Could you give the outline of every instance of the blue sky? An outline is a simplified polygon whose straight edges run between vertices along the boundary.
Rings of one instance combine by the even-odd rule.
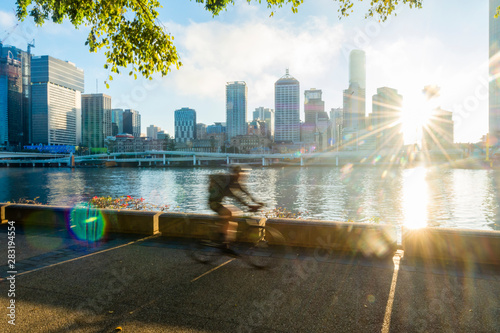
[[[146,133],[146,127],[153,124],[173,133],[174,111],[182,107],[190,107],[197,111],[198,122],[210,124],[216,121],[225,121],[225,83],[229,81],[246,81],[249,90],[248,117],[255,108],[260,106],[274,108],[274,82],[284,75],[286,67],[300,81],[303,104],[303,91],[312,88],[322,89],[326,110],[342,106],[342,90],[348,86],[348,52],[355,47],[365,50],[367,61],[367,112],[371,112],[371,96],[376,93],[376,88],[385,86],[397,89],[403,96],[403,110],[407,140],[412,140],[415,124],[419,122],[423,106],[419,103],[424,85],[435,84],[441,86],[441,96],[432,103],[454,112],[456,142],[474,142],[487,132],[488,112],[487,92],[484,86],[488,79],[488,1],[458,3],[450,0],[424,1],[424,8],[419,10],[401,7],[397,16],[384,23],[364,18],[367,2],[355,4],[355,15],[339,20],[336,2],[329,0],[309,1],[300,6],[298,14],[293,14],[289,8],[281,8],[270,18],[267,6],[239,1],[215,18],[194,1],[182,0],[161,1],[160,19],[172,34],[183,65],[180,70],[173,69],[166,77],[155,76],[154,80],[134,79],[126,75],[115,75],[109,89],[105,88],[104,81],[110,73],[103,68],[105,61],[102,53],[90,53],[84,44],[89,28],[74,29],[69,23],[58,25],[49,23],[38,29],[29,18],[12,30],[16,23],[14,0],[5,0],[0,3],[0,38],[5,43],[25,49],[28,41],[35,39],[36,45],[32,52],[37,55],[49,55],[72,62],[85,71],[85,93],[101,92],[112,96],[112,107],[138,109],[142,116],[142,132]],[[305,119],[301,107],[301,119]]]

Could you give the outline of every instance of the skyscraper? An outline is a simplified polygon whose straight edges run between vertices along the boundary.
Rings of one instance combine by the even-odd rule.
[[[494,17],[497,7],[500,6],[500,0],[490,0],[489,3],[489,73],[490,80],[489,87],[489,125],[490,145],[500,145],[500,18],[495,19]]]
[[[438,108],[432,111],[431,116],[426,125],[423,132],[422,147],[429,150],[440,150],[452,148],[454,141],[454,128],[453,115],[451,111],[448,111]]]
[[[83,145],[92,148],[104,148],[104,141],[108,136],[112,136],[112,126],[111,103],[111,97],[101,93],[99,94],[82,94],[82,141]]]
[[[83,70],[76,67],[75,64],[57,59],[50,56],[38,56],[32,58],[31,62],[32,102],[32,143],[72,145],[79,145],[81,141],[81,94],[84,89],[84,74]]]
[[[158,134],[161,130],[162,129],[154,125],[150,125],[150,126],[146,128],[146,134],[148,138],[153,139],[158,139]]]
[[[123,114],[123,132],[126,133],[131,134],[136,138],[140,137],[141,133],[141,117],[139,112],[135,110],[131,109],[126,109]]]
[[[112,125],[113,131],[112,129],[113,134],[111,135],[115,136],[119,133],[124,133],[123,128],[123,116],[124,110],[122,109],[112,109]]]
[[[31,128],[30,89],[31,57],[29,53],[12,46],[4,45],[0,43],[0,141],[0,145],[13,145],[18,146],[31,143]]]
[[[274,138],[275,122],[275,113],[273,109],[266,108],[262,107],[257,107],[253,113],[253,120],[262,120],[266,122],[266,124],[267,136],[272,139]]]
[[[365,89],[366,84],[365,59],[365,53],[361,50],[352,50],[349,59],[349,88],[343,91],[343,138],[348,147],[356,142],[356,147],[360,131],[364,130],[366,126],[365,103],[366,98]]]
[[[175,141],[183,143],[192,142],[196,137],[196,112],[194,109],[186,108],[187,107],[176,110],[174,113],[174,123],[175,137]]]
[[[275,83],[275,142],[300,142],[300,82],[290,75],[287,68],[286,74]]]
[[[328,116],[325,111],[324,102],[322,99],[322,90],[317,89],[313,88],[309,90],[305,90],[304,94],[305,96],[304,104],[305,122],[306,123],[316,124],[319,119],[324,119],[328,120]]]
[[[376,148],[400,148],[403,144],[403,140],[401,116],[402,100],[402,96],[398,94],[397,90],[387,87],[377,88],[377,94],[372,96],[372,113],[369,115],[371,127],[371,131],[376,139]]]
[[[239,135],[247,135],[247,109],[248,89],[245,82],[241,81],[236,81],[226,83],[226,113],[227,135],[227,140],[231,140],[232,137]]]

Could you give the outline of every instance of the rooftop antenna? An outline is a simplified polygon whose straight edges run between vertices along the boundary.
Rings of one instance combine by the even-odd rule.
[[[96,95],[98,92],[98,79],[96,79]]]
[[[288,77],[289,73],[289,68],[286,68],[286,74]]]

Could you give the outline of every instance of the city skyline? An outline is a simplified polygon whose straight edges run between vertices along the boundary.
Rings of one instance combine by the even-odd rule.
[[[38,29],[30,22],[21,23],[4,42],[26,50],[27,41],[36,40],[36,47],[31,51],[37,55],[48,54],[74,63],[85,71],[85,93],[96,93],[96,78],[99,92],[113,96],[113,108],[141,110],[143,125],[153,124],[173,133],[173,111],[186,105],[198,111],[199,122],[208,123],[225,120],[224,83],[233,80],[246,81],[249,88],[248,113],[258,107],[273,108],[273,84],[288,66],[304,90],[312,88],[322,89],[326,112],[342,106],[342,91],[348,87],[348,52],[354,48],[362,48],[366,53],[367,89],[367,113],[371,112],[370,97],[375,94],[377,88],[386,86],[396,89],[404,98],[404,109],[412,108],[424,85],[435,84],[442,88],[440,106],[451,111],[460,118],[455,131],[456,142],[476,141],[488,131],[488,98],[472,100],[483,79],[487,80],[488,42],[488,4],[465,4],[457,9],[449,0],[439,4],[426,3],[422,10],[404,9],[384,24],[372,19],[364,19],[363,4],[358,9],[358,14],[339,21],[336,6],[326,1],[319,1],[314,4],[302,4],[295,16],[286,8],[277,11],[272,19],[266,6],[238,4],[214,19],[200,6],[188,2],[176,5],[165,3],[159,17],[173,34],[184,64],[179,71],[174,70],[166,77],[149,82],[141,78],[135,81],[126,75],[115,75],[110,88],[105,90],[103,82],[109,73],[101,67],[104,63],[102,54],[89,54],[84,45],[86,29],[75,30],[67,23],[57,27],[51,23]],[[16,23],[13,11],[15,1],[8,1],[0,5],[0,38],[4,39],[6,35]],[[465,24],[457,19],[462,11],[470,18]],[[226,52],[231,45],[243,46],[240,51]],[[303,99],[301,95],[300,119],[304,120]],[[411,117],[406,116],[406,122],[411,124]]]

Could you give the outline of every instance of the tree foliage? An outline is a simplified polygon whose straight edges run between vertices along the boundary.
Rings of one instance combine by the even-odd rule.
[[[89,47],[90,52],[96,52],[101,49],[105,48],[106,63],[104,67],[114,73],[120,74],[120,70],[129,70],[128,74],[137,77],[137,73],[151,80],[151,74],[158,73],[164,76],[174,67],[179,68],[182,64],[173,41],[174,37],[168,32],[163,24],[158,20],[158,8],[161,8],[160,0],[16,0],[18,20],[23,20],[28,16],[32,17],[37,25],[42,25],[49,19],[56,23],[61,23],[67,18],[75,27],[86,26],[91,28],[85,44]],[[411,8],[421,8],[423,0],[371,0],[366,17],[374,17],[384,21],[393,13],[398,5],[402,4],[407,5]],[[270,16],[278,9],[288,5],[295,14],[304,0],[246,0],[250,3],[264,2],[271,11]],[[195,0],[214,16],[218,15],[230,5],[234,5],[234,0]],[[354,4],[363,0],[333,0],[339,3],[339,17],[346,17],[354,11]],[[108,80],[113,80],[111,74]]]

